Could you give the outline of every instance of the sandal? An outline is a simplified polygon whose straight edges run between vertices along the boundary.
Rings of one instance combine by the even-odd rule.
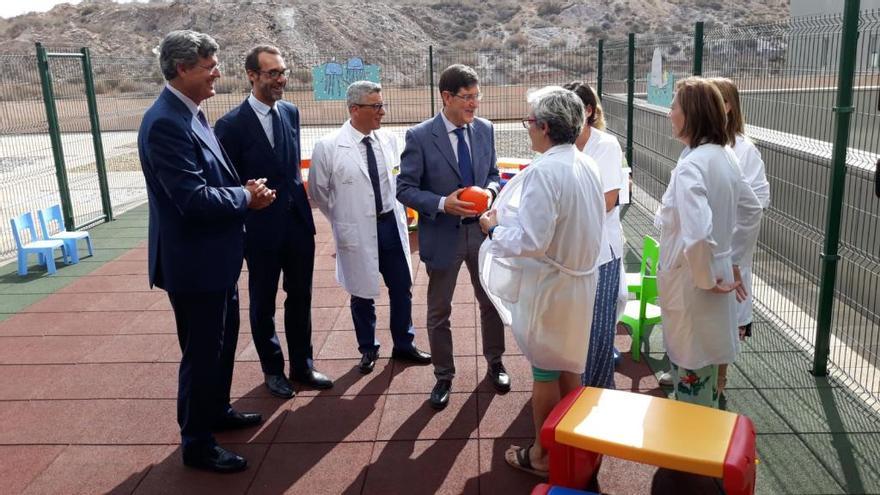
[[[511,445],[511,446],[505,453],[505,460],[511,467],[543,478],[547,478],[549,473],[545,470],[539,470],[534,468],[531,463],[529,453],[533,445],[523,448]]]

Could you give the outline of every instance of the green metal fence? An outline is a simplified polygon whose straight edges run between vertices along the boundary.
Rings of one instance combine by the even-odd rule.
[[[858,389],[875,405],[880,399],[880,240],[880,202],[872,194],[872,172],[880,147],[880,72],[877,55],[880,50],[880,11],[854,11],[849,1],[850,20],[841,15],[801,18],[771,24],[707,29],[701,36],[697,25],[691,38],[635,36],[633,48],[621,41],[605,43],[604,104],[610,128],[631,151],[635,185],[634,206],[648,213],[655,211],[682,147],[671,135],[665,109],[646,102],[647,65],[656,50],[661,54],[667,74],[677,79],[696,73],[731,78],[740,89],[749,135],[761,150],[771,188],[771,207],[765,213],[754,269],[756,305],[765,319],[786,329],[790,337],[815,355],[814,374],[824,374],[827,369],[845,383]],[[631,240],[655,230],[649,221],[637,221],[628,228]],[[633,58],[633,73],[623,70]],[[848,35],[852,46],[840,44]],[[701,61],[693,58],[702,51]]]

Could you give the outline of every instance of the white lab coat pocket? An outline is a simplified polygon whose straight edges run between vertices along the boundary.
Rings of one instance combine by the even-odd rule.
[[[334,237],[336,241],[336,247],[339,249],[352,249],[356,247],[358,243],[358,224],[337,222],[333,224]]]
[[[519,296],[522,279],[522,268],[514,265],[508,260],[500,258],[493,258],[489,269],[488,278],[489,291],[501,299],[511,303],[515,303],[519,301]]]

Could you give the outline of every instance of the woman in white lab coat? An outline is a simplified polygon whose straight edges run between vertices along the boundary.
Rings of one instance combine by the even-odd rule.
[[[737,268],[749,246],[755,243],[762,211],[760,203],[746,181],[728,144],[724,102],[718,88],[706,79],[691,77],[678,82],[669,116],[674,136],[686,146],[672,172],[655,221],[661,227],[658,284],[665,347],[673,366],[674,392],[676,399],[714,407],[718,407],[717,365],[733,362],[738,351],[737,324],[737,299],[745,296],[739,277]]]
[[[489,240],[481,247],[480,266],[481,281],[506,324],[510,325],[519,346],[533,367],[533,390],[532,403],[535,437],[533,445],[524,448],[513,446],[506,452],[506,461],[514,467],[539,475],[547,474],[548,457],[539,440],[540,427],[560,398],[579,386],[589,341],[589,330],[585,322],[591,321],[605,209],[599,176],[594,162],[575,147],[574,143],[584,124],[584,106],[575,94],[560,87],[547,87],[529,95],[530,114],[522,123],[528,130],[533,150],[543,154],[505,186],[492,209],[481,217],[480,223]]]
[[[623,155],[618,139],[600,129],[604,128],[598,97],[590,86],[582,82],[571,82],[564,87],[579,96],[585,107],[587,123],[575,143],[577,147],[595,161],[599,169],[605,202],[605,217],[599,265],[599,277],[591,325],[589,349],[582,380],[584,386],[614,389],[614,340],[616,332],[618,298],[620,293],[621,259],[623,252],[623,237],[619,214],[618,195],[628,179],[623,171]]]
[[[752,141],[744,133],[745,127],[738,88],[728,78],[711,78],[712,83],[718,87],[724,99],[727,119],[726,130],[729,140],[733,145],[733,150],[738,159],[741,171],[764,209],[768,208],[770,203],[770,187],[766,177],[764,163],[760,153]],[[739,266],[743,285],[747,294],[745,299],[738,304],[737,316],[738,322],[738,337],[742,340],[751,336],[752,328],[752,270],[753,254],[756,247],[756,242],[746,252]],[[719,367],[719,393],[723,393],[726,383],[726,365]]]

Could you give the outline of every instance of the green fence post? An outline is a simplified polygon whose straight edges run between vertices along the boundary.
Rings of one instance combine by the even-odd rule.
[[[596,89],[598,98],[601,100],[603,92],[603,81],[604,59],[604,39],[598,40],[597,59],[597,89]]]
[[[844,8],[843,27],[841,35],[841,52],[839,60],[837,102],[833,109],[835,130],[832,154],[832,168],[828,194],[825,236],[822,255],[822,267],[819,292],[815,349],[812,373],[816,376],[825,376],[827,372],[827,363],[830,349],[831,327],[837,266],[840,224],[845,189],[846,169],[846,156],[848,144],[851,115],[854,110],[852,103],[854,76],[858,38],[859,10],[859,0],[846,0]]]
[[[95,92],[94,81],[89,49],[84,47],[80,50],[83,56],[82,65],[86,95],[88,104],[91,130],[102,201],[103,211],[107,221],[113,220],[112,206],[109,189],[105,159],[101,137],[99,118]]]
[[[626,141],[625,157],[629,167],[634,168],[632,155],[633,151],[634,103],[635,75],[635,33],[629,33],[628,38],[627,80],[627,118]]]
[[[434,82],[434,74],[433,51],[433,46],[429,44],[428,51],[428,71],[430,99],[431,109],[431,116],[435,115],[435,105]]]
[[[694,33],[694,38],[693,43],[694,45],[693,76],[702,76],[703,57],[704,39],[704,21],[695,22]]]
[[[73,210],[70,195],[69,185],[65,163],[58,117],[47,52],[40,42],[36,42],[37,62],[48,126],[48,131],[52,147],[62,211],[66,228],[71,231],[75,229]]]

